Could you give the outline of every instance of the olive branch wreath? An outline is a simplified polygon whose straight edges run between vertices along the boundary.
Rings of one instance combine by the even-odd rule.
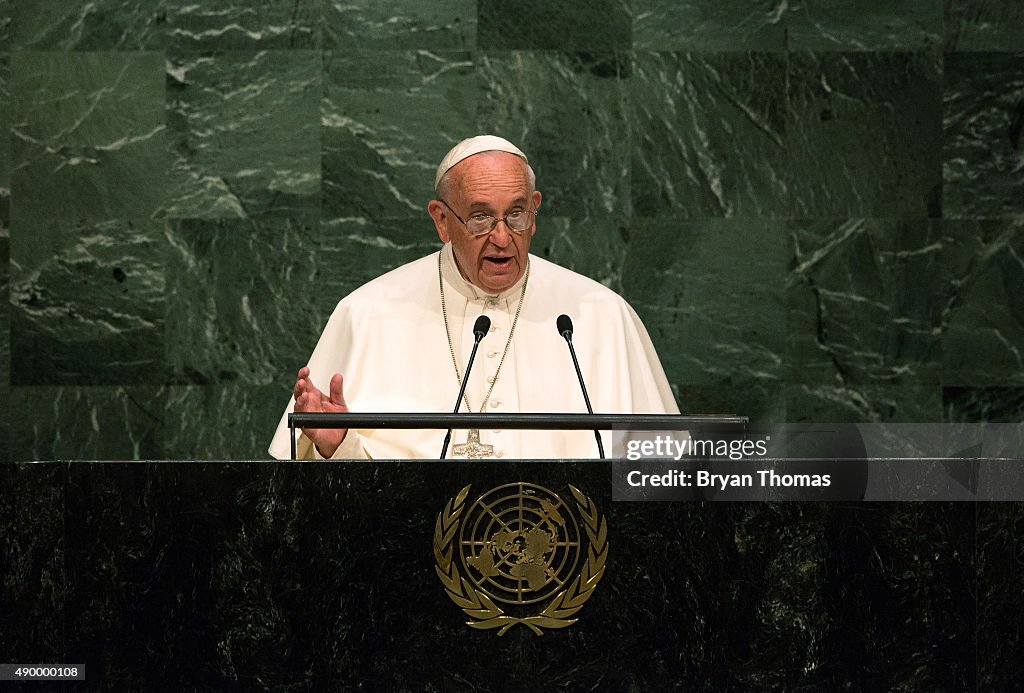
[[[485,593],[474,588],[468,580],[460,575],[452,546],[471,485],[467,485],[454,498],[450,499],[436,520],[433,546],[436,563],[435,569],[450,599],[474,620],[466,622],[470,627],[483,630],[498,629],[499,637],[515,624],[523,624],[539,635],[543,634],[542,628],[565,628],[579,620],[573,617],[592,595],[604,572],[608,553],[606,520],[600,516],[593,501],[575,487],[569,485],[583,519],[589,543],[586,560],[579,575],[571,581],[566,589],[559,592],[540,614],[523,618],[508,615]]]

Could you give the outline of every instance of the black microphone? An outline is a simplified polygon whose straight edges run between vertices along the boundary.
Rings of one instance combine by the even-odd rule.
[[[474,323],[473,331],[475,342],[474,346],[480,342],[489,330],[491,321],[486,315],[480,315]],[[472,355],[470,359],[470,365],[472,362]]]
[[[561,336],[571,345],[571,343],[573,328],[572,322],[568,315],[563,314],[557,317],[556,323],[557,328]]]
[[[490,329],[491,322],[490,318],[485,315],[481,315],[476,320],[473,327],[474,342],[470,356],[460,385],[460,389],[455,404],[454,413],[458,413],[468,382],[469,375],[476,355],[479,343],[484,337]],[[451,439],[452,429],[448,429],[439,459],[444,459]]]
[[[572,322],[568,315],[562,314],[557,317],[556,324],[559,334],[566,340],[575,368],[586,405],[589,414],[593,414],[593,412],[582,374],[578,362],[572,341],[573,327]],[[602,440],[598,429],[594,430],[599,452],[600,459],[605,459]]]

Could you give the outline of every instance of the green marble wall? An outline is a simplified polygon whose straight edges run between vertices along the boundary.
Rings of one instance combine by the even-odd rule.
[[[365,280],[434,249],[437,239],[424,210],[437,159],[468,133],[496,132],[517,142],[532,156],[546,204],[534,250],[623,292],[646,321],[684,411],[745,413],[760,421],[1020,421],[1024,409],[1024,6],[1014,0],[803,0],[796,2],[625,0],[606,2],[455,0],[389,3],[312,0],[254,3],[237,0],[0,0],[0,443],[3,458],[257,458],[334,302]]]

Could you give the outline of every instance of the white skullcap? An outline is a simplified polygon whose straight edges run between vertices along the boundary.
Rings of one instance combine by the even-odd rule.
[[[519,156],[528,164],[527,156],[512,143],[500,137],[489,135],[481,135],[465,139],[458,143],[445,155],[437,169],[435,177],[435,190],[446,172],[458,163],[467,158],[476,154],[488,151],[503,151]]]

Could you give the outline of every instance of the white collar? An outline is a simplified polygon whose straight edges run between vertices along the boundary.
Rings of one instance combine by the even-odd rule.
[[[518,296],[526,276],[525,271],[513,286],[497,294],[490,293],[472,284],[463,277],[456,264],[451,243],[445,243],[440,252],[440,265],[443,278],[447,284],[469,300],[498,299],[508,298],[514,294]]]

